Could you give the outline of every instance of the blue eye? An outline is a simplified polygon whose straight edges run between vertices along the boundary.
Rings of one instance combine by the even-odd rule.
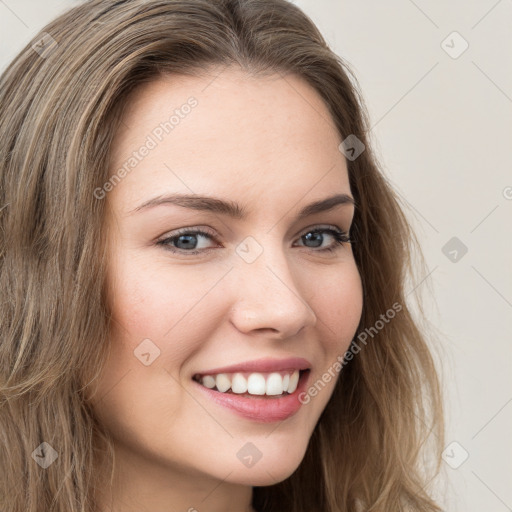
[[[332,244],[327,247],[320,249],[320,252],[325,251],[334,251],[340,247],[344,243],[351,243],[351,240],[347,233],[341,230],[334,229],[330,228],[317,228],[307,232],[306,234],[301,236],[301,240],[304,240],[308,242],[313,242],[313,247],[317,247],[323,243],[324,239],[324,233],[328,233],[334,240],[334,244]]]
[[[156,242],[156,244],[174,253],[193,255],[208,251],[211,247],[198,247],[200,238],[215,240],[214,236],[209,232],[199,229],[189,229],[185,228],[172,235]],[[315,252],[332,252],[340,248],[345,243],[352,243],[347,232],[337,229],[320,227],[308,231],[298,239],[306,243],[311,243],[311,246],[302,245],[312,249]],[[323,244],[326,234],[334,239],[329,246],[316,249]]]
[[[182,252],[188,254],[198,254],[207,249],[203,247],[198,250],[197,248],[198,242],[198,238],[204,238],[213,239],[213,235],[205,231],[199,229],[191,230],[184,229],[177,232],[178,233],[157,242],[158,245],[161,245],[172,252],[178,253]]]

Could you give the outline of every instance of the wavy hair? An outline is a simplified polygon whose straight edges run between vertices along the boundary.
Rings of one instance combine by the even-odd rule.
[[[90,0],[69,10],[42,29],[39,46],[27,45],[0,76],[0,415],[0,501],[3,512],[96,512],[94,467],[105,452],[114,468],[112,441],[97,420],[86,395],[87,385],[99,375],[109,350],[109,306],[106,299],[106,201],[97,200],[93,192],[108,180],[109,158],[125,100],[137,86],[163,75],[195,74],[214,67],[237,66],[256,76],[263,73],[293,73],[309,83],[324,100],[342,138],[354,134],[367,148],[357,159],[347,161],[350,186],[357,204],[352,227],[353,251],[363,284],[364,301],[362,317],[351,347],[353,358],[345,364],[334,391],[313,432],[304,458],[292,476],[275,485],[253,489],[253,506],[260,512],[440,511],[427,486],[439,471],[444,430],[440,379],[425,327],[407,302],[407,286],[422,279],[425,263],[401,200],[380,169],[370,145],[368,117],[358,83],[348,64],[331,50],[311,20],[298,7],[284,0]],[[45,470],[35,463],[34,451],[43,441],[58,448],[58,459]],[[394,303],[400,311],[380,329],[374,328]],[[427,475],[426,452],[433,463],[432,476]]]

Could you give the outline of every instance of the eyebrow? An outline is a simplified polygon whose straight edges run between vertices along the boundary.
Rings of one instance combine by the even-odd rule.
[[[129,212],[130,214],[157,206],[162,205],[175,205],[200,211],[206,211],[214,213],[223,214],[233,218],[241,220],[247,218],[247,211],[236,202],[229,200],[223,200],[218,198],[198,195],[194,195],[172,194],[173,195],[160,196],[150,199]],[[324,199],[316,201],[302,208],[297,216],[299,220],[305,217],[321,212],[328,211],[339,205],[355,205],[355,201],[353,197],[348,194],[343,193],[328,197]]]

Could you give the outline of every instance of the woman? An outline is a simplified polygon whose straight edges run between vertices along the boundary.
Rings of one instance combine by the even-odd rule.
[[[120,2],[93,0],[70,10],[51,23],[9,66],[0,80],[1,130],[1,398],[2,466],[0,494],[3,511],[116,512],[140,511],[258,512],[436,511],[441,510],[429,495],[420,455],[429,438],[437,472],[444,441],[438,379],[423,331],[409,312],[406,279],[413,275],[410,252],[416,241],[393,191],[379,170],[369,145],[364,105],[343,61],[330,50],[313,24],[296,6],[282,0],[136,0]]]

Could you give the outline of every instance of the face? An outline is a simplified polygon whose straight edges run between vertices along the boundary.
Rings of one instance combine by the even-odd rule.
[[[117,451],[126,457],[176,473],[245,485],[270,485],[289,477],[300,464],[314,428],[335,387],[339,373],[329,380],[321,378],[347,349],[354,336],[362,311],[362,286],[350,244],[342,236],[350,230],[355,207],[343,195],[352,197],[345,158],[338,149],[341,139],[320,96],[297,76],[254,77],[230,68],[201,77],[165,77],[141,87],[129,98],[112,156],[112,180],[96,196],[109,203],[109,302],[112,313],[111,353],[97,386],[95,407],[100,418],[115,439]],[[306,405],[304,392],[320,379],[324,386]],[[316,204],[337,195],[334,200]]]

